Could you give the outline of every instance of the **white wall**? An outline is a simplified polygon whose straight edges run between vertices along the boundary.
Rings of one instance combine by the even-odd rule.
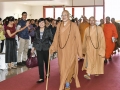
[[[31,9],[32,13],[31,11],[32,15],[31,16],[32,19],[36,19],[43,18],[43,6],[32,6]]]
[[[117,22],[118,20],[120,23],[120,10],[119,12],[120,4],[120,0],[105,0],[105,5],[106,3],[105,8],[105,14],[106,18],[108,16],[111,18],[115,18]]]
[[[16,3],[12,4],[14,3],[6,3],[8,2],[2,3],[1,1],[0,6],[0,17],[4,18],[3,19],[8,16],[15,16],[13,17],[17,18],[21,17],[22,12],[24,12],[24,11],[28,13],[28,18],[31,18],[31,6],[24,5],[20,4],[14,4]]]
[[[73,0],[73,6],[81,6],[94,5],[94,0]],[[103,0],[95,0],[95,5],[103,5]],[[71,3],[72,3],[72,2],[71,1]]]

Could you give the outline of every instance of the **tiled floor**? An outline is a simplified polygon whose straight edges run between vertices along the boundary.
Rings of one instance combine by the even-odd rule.
[[[25,66],[21,66],[23,67],[19,67],[16,69],[6,70],[8,69],[4,70],[0,70],[0,82],[12,77],[19,74],[28,70],[29,69]]]

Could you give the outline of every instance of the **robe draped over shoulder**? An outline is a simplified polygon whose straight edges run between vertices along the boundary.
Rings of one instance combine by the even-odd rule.
[[[58,61],[60,73],[60,85],[59,90],[63,90],[64,88],[64,86],[66,82],[66,80],[73,64],[74,62],[75,64],[75,66],[73,78],[75,79],[76,87],[79,88],[80,86],[79,80],[78,77],[78,60],[77,55],[79,55],[79,57],[82,57],[82,51],[81,38],[79,30],[77,25],[74,23],[70,21],[64,26],[63,22],[60,22],[57,27],[56,33],[52,44],[50,48],[50,50],[55,51],[59,52],[58,53]]]
[[[118,38],[117,30],[116,29],[115,25],[110,23],[111,24],[105,24],[104,27],[104,32],[106,45],[106,51],[105,55],[106,59],[109,59],[111,55],[112,54],[115,47],[115,43],[112,42],[112,37]]]
[[[83,46],[82,44],[83,48],[83,54],[85,54],[85,59],[83,65],[82,70],[86,70],[86,73],[91,74],[103,74],[104,72],[104,67],[105,51],[105,40],[103,31],[101,27],[99,26],[94,26],[93,28],[89,28],[89,26],[85,31],[84,39],[83,42]]]

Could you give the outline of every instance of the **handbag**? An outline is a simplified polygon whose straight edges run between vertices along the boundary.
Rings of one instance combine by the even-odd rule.
[[[26,65],[28,68],[32,68],[38,66],[38,62],[36,54],[35,54],[33,58],[31,53],[30,58],[29,56],[26,62]]]

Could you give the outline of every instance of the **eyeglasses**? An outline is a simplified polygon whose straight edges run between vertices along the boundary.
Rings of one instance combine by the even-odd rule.
[[[65,17],[69,15],[61,15],[61,17]]]

